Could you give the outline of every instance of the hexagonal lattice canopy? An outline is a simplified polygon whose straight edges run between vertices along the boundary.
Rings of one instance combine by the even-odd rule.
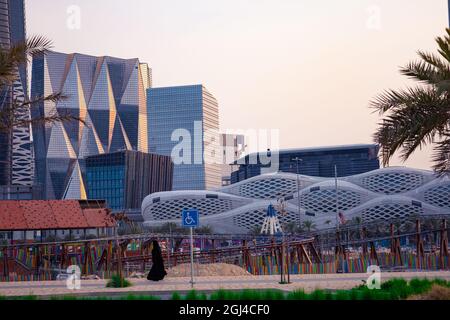
[[[336,191],[334,190],[320,189],[315,191],[311,191],[305,194],[301,195],[300,199],[300,203],[301,207],[309,211],[312,211],[318,213],[328,213],[336,211]],[[361,195],[355,192],[347,190],[338,190],[338,209],[346,211],[355,207],[361,204]],[[295,203],[294,199],[292,203]]]
[[[276,199],[290,195],[297,191],[297,183],[295,180],[280,178],[268,178],[266,179],[262,179],[242,184],[239,188],[239,195],[244,197],[262,199]]]
[[[182,199],[176,199],[158,202],[153,204],[152,205],[149,212],[152,220],[171,220],[181,218],[182,211],[185,209],[198,209],[200,216],[205,216],[217,214],[234,209],[245,204],[244,202],[227,199],[201,198],[186,198]]]
[[[253,211],[243,213],[233,217],[233,224],[239,227],[244,228],[250,231],[262,226],[264,219],[267,215],[267,211],[263,209],[256,210],[251,210]],[[278,218],[281,224],[293,222],[298,222],[298,214],[288,210],[287,214],[284,218],[279,214]]]
[[[423,208],[418,206],[408,205],[410,204],[390,203],[385,203],[387,204],[382,204],[363,210],[361,216],[364,223],[379,220],[384,220],[399,219],[422,214],[423,212]]]
[[[403,193],[414,189],[420,187],[424,183],[424,179],[423,175],[417,173],[407,172],[389,172],[385,173],[379,173],[362,178],[361,183],[363,186],[373,192],[387,194],[387,195]]]
[[[434,187],[428,190],[424,193],[424,199],[427,203],[440,207],[446,208],[450,208],[450,183],[449,183],[447,184],[446,184]]]

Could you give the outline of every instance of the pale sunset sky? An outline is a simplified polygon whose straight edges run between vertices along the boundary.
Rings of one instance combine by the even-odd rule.
[[[67,53],[76,52],[93,55],[108,55],[123,58],[138,58],[143,62],[148,62],[153,71],[154,87],[203,83],[219,101],[221,129],[280,129],[280,148],[290,148],[362,143],[370,143],[379,118],[369,107],[369,101],[385,89],[402,88],[411,83],[399,75],[398,68],[416,57],[416,50],[435,51],[434,37],[443,35],[448,24],[447,0],[27,0],[27,35],[42,34],[54,41],[54,50]],[[421,150],[405,165],[426,169],[430,168],[431,150]],[[79,29],[75,23],[74,16],[79,8]],[[393,161],[392,165],[403,165],[398,161]]]

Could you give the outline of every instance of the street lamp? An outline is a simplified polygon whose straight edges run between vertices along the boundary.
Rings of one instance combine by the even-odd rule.
[[[290,263],[289,246],[286,251],[285,228],[286,224],[285,221],[287,216],[286,205],[284,198],[280,198],[277,202],[277,210],[281,215],[283,218],[282,226],[281,230],[282,234],[282,244],[281,257],[282,255],[281,262],[281,270],[280,275],[281,277],[280,284],[290,284]],[[286,280],[284,272],[285,267],[287,271],[287,280]]]
[[[297,181],[297,190],[298,204],[298,208],[299,226],[299,233],[301,229],[301,219],[300,200],[300,187],[299,168],[299,162],[301,162],[304,160],[298,157],[296,157],[292,160],[296,161]]]

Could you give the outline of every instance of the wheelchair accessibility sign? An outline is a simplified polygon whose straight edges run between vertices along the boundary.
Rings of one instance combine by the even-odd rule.
[[[182,227],[191,228],[197,228],[199,225],[199,213],[197,210],[193,209],[188,209],[190,210],[183,210],[182,213]]]

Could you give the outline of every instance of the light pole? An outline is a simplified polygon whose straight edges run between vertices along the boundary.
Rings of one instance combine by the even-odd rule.
[[[338,178],[337,169],[337,165],[334,166],[335,184],[335,201],[336,219],[336,226],[338,233],[339,231],[339,210],[338,191]]]
[[[343,254],[345,258],[345,253],[341,252],[342,248],[340,242],[341,237],[340,234],[340,226],[339,207],[338,186],[338,176],[337,165],[334,166],[335,186],[335,200],[336,220],[336,230],[337,242],[339,258],[340,260],[340,255]],[[344,259],[342,259],[342,272],[344,272]]]
[[[286,208],[286,203],[284,202],[284,198],[280,198],[277,202],[277,209],[280,213],[283,218],[282,226],[281,230],[282,234],[282,239],[281,256],[282,254],[281,263],[281,271],[280,273],[281,277],[280,284],[290,284],[290,265],[289,246],[286,251],[285,229],[286,223],[285,225],[285,220],[287,215]],[[287,279],[286,281],[284,270],[285,272],[285,267],[287,271]]]
[[[299,226],[299,233],[301,229],[301,218],[300,199],[300,188],[299,169],[299,162],[303,161],[304,160],[298,157],[297,157],[292,160],[296,161],[297,183],[297,190],[298,204],[298,208]]]

